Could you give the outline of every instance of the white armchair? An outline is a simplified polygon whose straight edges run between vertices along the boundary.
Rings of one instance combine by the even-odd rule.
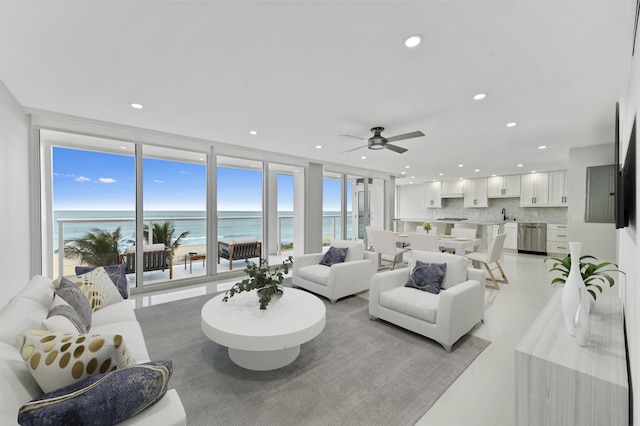
[[[463,257],[445,253],[415,251],[408,268],[387,271],[374,275],[371,280],[369,299],[369,313],[372,320],[379,318],[436,341],[442,345],[448,353],[452,350],[452,345],[484,318],[484,283],[486,276],[485,271],[468,267],[467,260]],[[447,263],[446,271],[439,295],[404,286],[413,270],[416,260],[427,263]]]
[[[376,270],[378,265],[376,253],[365,251],[364,243],[342,240],[331,241],[331,246],[338,248],[348,247],[347,255],[343,263],[334,264],[330,267],[319,264],[325,253],[308,254],[295,257],[292,273],[292,282],[294,286],[300,287],[327,298],[333,303],[343,297],[367,290],[372,276]]]

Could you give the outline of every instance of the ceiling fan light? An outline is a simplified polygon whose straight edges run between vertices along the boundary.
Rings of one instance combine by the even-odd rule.
[[[374,150],[380,150],[385,149],[385,146],[382,144],[374,143],[369,145],[369,149]]]

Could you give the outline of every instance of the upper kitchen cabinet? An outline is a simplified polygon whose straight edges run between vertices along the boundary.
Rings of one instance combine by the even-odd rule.
[[[507,176],[496,176],[488,178],[488,198],[496,198],[519,197],[520,195],[521,180],[520,175],[511,175]]]
[[[424,202],[427,207],[432,208],[442,208],[441,199],[441,182],[437,181],[435,182],[427,182],[423,184],[424,192]]]
[[[468,179],[464,181],[464,207],[488,207],[488,178],[480,178],[478,179]]]
[[[542,173],[534,173],[521,175],[521,184],[520,207],[545,207],[549,205],[549,173],[544,172]]]
[[[441,182],[441,198],[463,198],[464,194],[464,180],[460,179],[454,180],[446,180]]]
[[[564,207],[568,206],[567,198],[568,182],[568,171],[555,171],[553,172],[549,172],[549,206],[555,206]]]

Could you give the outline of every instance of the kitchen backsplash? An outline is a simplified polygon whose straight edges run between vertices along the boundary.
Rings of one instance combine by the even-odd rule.
[[[442,201],[443,208],[437,209],[431,209],[424,207],[424,219],[433,219],[447,217],[452,217],[465,218],[476,221],[491,220],[502,220],[502,209],[504,208],[509,221],[518,221],[556,223],[567,223],[567,207],[546,207],[524,208],[519,206],[520,198],[511,198],[489,199],[488,202],[489,208],[467,208],[463,207],[463,198],[443,198]]]

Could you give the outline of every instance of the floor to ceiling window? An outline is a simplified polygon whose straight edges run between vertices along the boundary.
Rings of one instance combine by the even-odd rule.
[[[344,238],[342,231],[343,216],[342,207],[342,199],[343,195],[342,188],[342,174],[334,172],[325,171],[323,181],[323,191],[322,198],[323,202],[322,239],[323,246],[328,246],[331,240]]]
[[[230,157],[217,156],[217,178],[218,252],[225,250],[231,245],[238,243],[263,242],[263,181],[262,162]],[[242,269],[245,265],[245,259],[241,258],[233,260],[222,257],[216,271],[222,273],[235,269]],[[258,257],[249,260],[258,261]]]

